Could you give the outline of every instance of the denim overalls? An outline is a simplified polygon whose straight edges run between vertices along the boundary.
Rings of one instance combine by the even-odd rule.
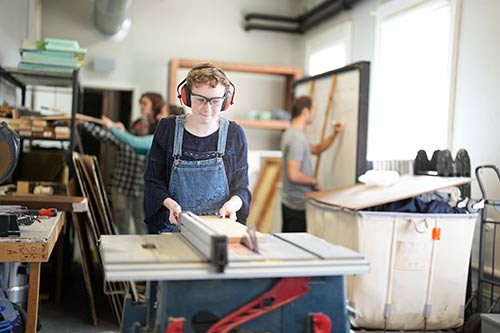
[[[181,207],[183,211],[190,211],[198,215],[217,215],[219,210],[222,206],[229,198],[229,188],[224,165],[223,158],[225,151],[226,142],[229,123],[225,118],[219,117],[220,122],[217,148],[217,156],[211,159],[190,161],[181,160],[184,128],[184,124],[186,119],[185,115],[176,116],[176,122],[173,153],[174,161],[172,166],[169,187],[169,191],[172,199],[176,201]],[[161,232],[172,232],[179,231],[178,226],[167,221],[165,228]]]

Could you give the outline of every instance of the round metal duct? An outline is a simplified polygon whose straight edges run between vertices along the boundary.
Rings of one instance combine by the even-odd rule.
[[[103,33],[107,35],[113,35],[119,32],[123,24],[127,17],[127,11],[132,1],[133,0],[95,0],[95,19],[97,28]]]

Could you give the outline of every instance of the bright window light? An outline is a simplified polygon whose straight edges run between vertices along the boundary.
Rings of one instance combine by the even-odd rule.
[[[369,123],[368,150],[368,160],[405,160],[414,159],[418,150],[424,149],[430,157],[435,149],[447,149],[448,143],[450,108],[450,93],[453,41],[453,9],[450,1],[414,1],[418,4],[405,9],[399,8],[394,14],[378,15],[377,32],[378,36],[376,50]],[[393,0],[389,5],[396,3],[401,4],[401,0]],[[403,1],[408,4],[413,1]]]
[[[310,58],[309,67],[308,71],[310,75],[316,75],[331,70],[342,67],[346,65],[346,53],[344,45],[336,45],[331,47],[318,51],[312,54]]]
[[[307,72],[311,76],[330,71],[347,65],[350,60],[351,36],[351,21],[346,21],[327,30],[316,36],[309,37],[306,47]]]

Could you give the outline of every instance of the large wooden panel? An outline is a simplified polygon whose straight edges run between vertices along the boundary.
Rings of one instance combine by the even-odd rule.
[[[359,184],[340,189],[307,193],[307,197],[322,203],[339,207],[342,207],[354,210],[359,210],[370,207],[405,199],[417,196],[425,193],[452,186],[457,186],[471,182],[471,178],[465,177],[444,177],[424,176],[406,175],[401,177],[398,182],[390,186],[370,186],[363,184]]]
[[[307,129],[307,136],[310,143],[320,143],[323,125],[327,123],[325,138],[333,132],[332,120],[344,122],[345,128],[329,149],[322,153],[318,173],[318,179],[324,189],[332,189],[355,184],[358,177],[366,171],[366,146],[368,106],[369,62],[360,62],[335,70],[294,82],[294,96],[311,95],[316,106],[316,116],[314,121]],[[333,98],[329,104],[329,97],[333,85]],[[317,159],[313,156],[313,163],[316,164]],[[332,80],[335,75],[337,80]],[[315,86],[310,86],[313,81]]]

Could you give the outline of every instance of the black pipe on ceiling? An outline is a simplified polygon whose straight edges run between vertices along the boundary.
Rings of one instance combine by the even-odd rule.
[[[298,17],[301,21],[302,22],[315,15],[323,11],[329,7],[330,6],[334,5],[339,2],[342,2],[342,0],[328,0],[321,3],[307,12],[298,16]]]
[[[252,13],[254,14],[248,14],[245,16],[245,20],[248,21],[253,19],[262,20],[276,21],[285,22],[297,23],[301,23],[298,18],[289,17],[276,15],[260,14]]]
[[[350,10],[354,4],[361,0],[327,0],[303,14],[294,17],[290,17],[266,14],[252,13],[245,15],[245,21],[244,28],[246,31],[253,30],[261,30],[291,33],[303,33],[325,21],[332,18],[340,13],[344,10]],[[287,22],[299,25],[287,27],[280,25],[258,24],[249,21],[256,20],[254,19],[278,22]]]
[[[261,30],[268,31],[281,32],[292,33],[301,34],[300,28],[299,26],[295,27],[288,27],[271,25],[257,24],[249,23],[244,26],[245,31],[254,30]]]

